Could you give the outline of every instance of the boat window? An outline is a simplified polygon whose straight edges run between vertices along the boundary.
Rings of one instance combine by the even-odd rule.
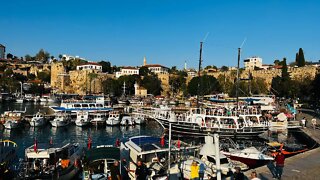
[[[82,104],[82,107],[88,107],[88,104]]]
[[[89,104],[90,107],[95,107],[95,104]]]
[[[79,104],[74,104],[74,107],[81,107],[81,105]]]
[[[103,107],[103,105],[102,104],[98,104],[95,106],[99,107]]]

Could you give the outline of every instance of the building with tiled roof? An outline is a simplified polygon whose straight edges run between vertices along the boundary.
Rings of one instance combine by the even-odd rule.
[[[118,72],[116,72],[116,78],[118,78],[124,75],[139,75],[139,68],[133,67],[127,66],[129,67],[122,67],[120,71]]]
[[[100,64],[93,62],[90,62],[86,63],[87,64],[77,66],[77,70],[96,70],[100,72],[102,72],[102,66]]]

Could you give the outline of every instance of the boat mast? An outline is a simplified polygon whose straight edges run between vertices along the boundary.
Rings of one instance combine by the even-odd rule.
[[[236,95],[237,109],[239,108],[239,74],[240,62],[240,58],[241,48],[242,47],[238,48],[238,53],[237,68],[237,72],[236,87]]]
[[[201,77],[201,71],[202,55],[202,48],[203,42],[200,42],[200,55],[199,60],[198,75],[198,80],[197,95],[197,108],[199,108],[199,99],[200,93]]]

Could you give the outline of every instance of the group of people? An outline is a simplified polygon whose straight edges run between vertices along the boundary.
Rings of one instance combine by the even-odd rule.
[[[129,173],[130,171],[127,165],[127,163],[126,159],[122,159],[121,166],[122,167],[119,167],[119,163],[118,161],[114,161],[113,165],[110,167],[111,179],[112,180],[130,180]],[[148,170],[146,166],[140,160],[137,162],[137,166],[135,172],[135,176],[136,180],[146,180],[148,175]],[[121,168],[121,172],[120,170]]]
[[[304,128],[308,127],[307,126],[308,121],[307,120],[304,116],[301,120],[301,126]],[[315,117],[314,116],[311,120],[311,122],[313,129],[316,129],[317,121]]]

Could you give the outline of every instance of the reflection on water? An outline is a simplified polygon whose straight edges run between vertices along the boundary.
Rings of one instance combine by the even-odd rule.
[[[21,159],[24,155],[24,149],[34,144],[34,138],[37,138],[38,142],[44,143],[48,142],[52,136],[53,143],[63,144],[77,142],[85,146],[87,143],[89,135],[92,140],[93,146],[105,144],[114,144],[118,137],[121,141],[126,141],[130,137],[139,135],[143,135],[160,136],[163,131],[160,125],[153,121],[149,121],[146,125],[142,126],[120,127],[103,127],[97,128],[96,126],[84,127],[78,127],[73,124],[66,127],[52,127],[48,124],[47,126],[43,127],[28,127],[17,129],[9,130],[2,128],[0,130],[0,139],[9,139],[15,141],[18,145],[19,151],[18,155]]]

